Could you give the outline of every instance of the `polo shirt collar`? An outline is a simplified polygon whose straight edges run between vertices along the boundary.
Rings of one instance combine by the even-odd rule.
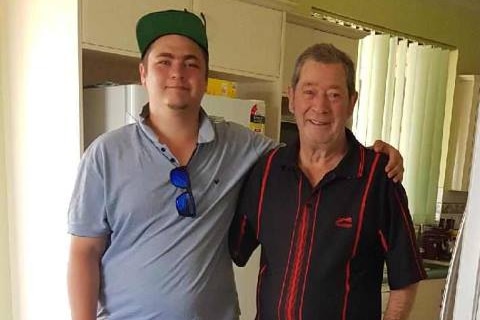
[[[199,119],[200,123],[197,143],[199,144],[212,142],[215,138],[215,131],[212,123],[205,111],[204,112],[203,107],[200,111],[200,115]],[[158,139],[152,129],[147,125],[145,121],[149,115],[149,102],[143,106],[143,107],[141,112],[139,116],[139,120],[138,122],[141,128],[147,135],[151,140],[155,141]]]
[[[347,128],[345,128],[348,146],[348,152],[332,172],[336,177],[353,178],[358,178],[362,177],[364,173],[362,159],[365,155],[365,148],[360,144],[351,131]],[[284,165],[285,167],[298,169],[298,158],[300,143],[298,137],[297,140],[287,148]]]
[[[210,119],[205,111],[201,107],[200,114],[200,125],[198,137],[198,143],[207,143],[212,142],[215,138],[215,132],[212,121]]]

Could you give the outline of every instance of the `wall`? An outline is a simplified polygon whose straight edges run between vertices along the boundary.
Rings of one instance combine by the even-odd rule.
[[[476,139],[473,156],[473,161],[469,191],[469,195],[477,195],[468,197],[463,230],[463,238],[460,258],[458,263],[458,277],[456,285],[456,294],[454,304],[454,315],[453,319],[472,319],[479,319],[480,305],[480,247],[478,244],[480,241],[480,234],[479,230],[480,222],[480,197],[477,196],[480,194],[480,116],[477,119],[477,129],[475,135]],[[457,267],[456,263],[453,267]]]
[[[6,199],[6,181],[5,158],[5,117],[4,112],[6,108],[6,94],[5,85],[6,81],[5,72],[0,72],[0,258],[0,314],[2,319],[7,320],[12,320],[11,300],[10,277],[9,241],[8,222]],[[5,14],[4,10],[0,10],[0,70],[5,70],[6,64],[4,59],[6,50],[5,31]],[[0,0],[0,8],[3,8],[6,0]]]
[[[4,94],[2,104],[4,112],[5,153],[6,195],[10,237],[10,264],[13,319],[18,320],[43,319],[60,320],[69,319],[66,283],[66,272],[69,238],[66,232],[66,214],[80,153],[80,109],[78,15],[78,2],[74,0],[7,0],[2,2],[3,16],[1,20],[5,38],[2,43],[2,80],[0,89]],[[1,312],[0,318],[5,319]]]
[[[459,49],[458,74],[480,74],[480,46],[477,39],[480,34],[480,25],[478,17],[480,16],[480,5],[468,7],[460,4],[455,0],[408,0],[396,1],[374,0],[355,1],[347,0],[306,0],[297,2],[301,3],[299,9],[307,13],[311,6],[353,19],[420,37],[455,46]],[[473,3],[474,1],[462,0],[466,3]]]

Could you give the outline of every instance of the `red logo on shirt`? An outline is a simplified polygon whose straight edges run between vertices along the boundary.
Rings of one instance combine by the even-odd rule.
[[[337,218],[336,222],[335,220],[335,224],[337,227],[344,228],[351,228],[352,226],[352,218],[350,217],[343,217],[341,218]]]

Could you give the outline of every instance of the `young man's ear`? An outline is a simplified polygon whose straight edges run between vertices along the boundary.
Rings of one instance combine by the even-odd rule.
[[[146,69],[142,61],[141,63],[140,61],[139,66],[139,70],[140,80],[142,85],[145,85]]]

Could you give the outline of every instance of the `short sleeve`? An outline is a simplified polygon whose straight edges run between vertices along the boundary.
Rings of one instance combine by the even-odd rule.
[[[257,236],[258,203],[261,190],[261,179],[263,174],[265,158],[261,158],[257,163],[249,172],[241,190],[239,199],[237,203],[236,211],[232,221],[229,233],[229,247],[232,260],[239,266],[244,266],[247,262],[253,252],[260,243]]]
[[[68,211],[68,231],[71,235],[90,237],[96,237],[106,235],[111,232],[108,223],[106,214],[105,185],[102,173],[102,158],[100,150],[97,146],[92,145],[83,156],[79,166],[72,196]]]
[[[393,183],[390,179],[388,182],[388,207],[386,216],[383,222],[382,231],[386,238],[388,246],[386,254],[386,260],[389,285],[392,290],[399,289],[419,281],[426,278],[426,276],[416,241],[412,219],[408,207],[406,192],[400,183]]]
[[[253,144],[255,149],[257,153],[260,157],[264,155],[269,151],[279,146],[279,144],[270,138],[264,135],[249,131],[254,135],[253,140]]]

